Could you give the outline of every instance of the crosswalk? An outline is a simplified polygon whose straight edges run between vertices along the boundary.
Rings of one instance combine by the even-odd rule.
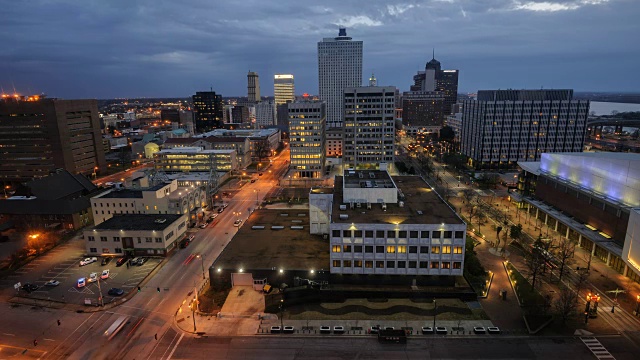
[[[581,340],[594,355],[597,359],[602,360],[615,360],[615,359],[598,340],[594,337],[580,337]]]

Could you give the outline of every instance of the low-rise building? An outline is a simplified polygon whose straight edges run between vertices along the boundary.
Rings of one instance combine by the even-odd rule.
[[[99,224],[94,229],[83,231],[87,255],[166,256],[172,249],[176,247],[178,242],[184,235],[187,229],[188,218],[186,214],[133,214],[114,216]]]
[[[95,224],[98,225],[116,215],[151,214],[188,214],[188,218],[194,222],[202,211],[202,207],[206,204],[206,195],[202,188],[197,186],[179,187],[176,179],[169,183],[165,183],[146,188],[137,189],[123,188],[115,188],[91,198],[91,209]]]
[[[10,220],[19,229],[75,230],[93,223],[90,198],[101,190],[83,175],[78,174],[74,175],[66,170],[60,169],[49,176],[33,180],[16,188],[15,193],[7,199],[0,201],[0,213]]]
[[[326,146],[326,157],[342,157],[343,135],[342,128],[330,128],[325,130]]]
[[[466,225],[456,213],[422,178],[414,176],[391,177],[386,171],[347,171],[343,176],[336,176],[333,198],[326,218],[331,220],[329,224],[331,274],[353,274],[355,282],[362,275],[404,275],[459,276],[463,274],[466,231]],[[310,209],[314,208],[316,194],[312,191],[310,195]],[[429,281],[418,277],[416,282]],[[407,282],[401,279],[397,282]]]
[[[157,170],[167,172],[207,172],[211,170],[228,172],[239,169],[239,165],[236,158],[236,150],[205,150],[201,147],[181,147],[183,148],[164,149],[154,154],[155,161],[154,165]]]

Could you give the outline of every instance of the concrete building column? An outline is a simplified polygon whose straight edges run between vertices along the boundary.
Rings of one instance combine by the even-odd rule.
[[[536,207],[535,217],[537,220],[539,212],[539,208]]]
[[[556,219],[554,230],[555,231],[557,232],[558,228],[558,223],[560,222]]]
[[[579,232],[578,243],[577,241],[578,247],[581,247],[581,244],[582,236]]]
[[[607,255],[606,265],[609,266],[610,266],[611,256],[611,252],[608,252]]]
[[[628,276],[628,272],[629,268],[627,264],[625,262],[625,265],[623,271],[623,276],[627,277]]]
[[[592,244],[591,256],[594,256],[595,255],[595,251],[597,246],[595,242],[592,242],[593,246]]]
[[[565,233],[565,238],[569,239],[569,236],[570,230],[569,226],[567,226],[566,235]]]
[[[549,215],[545,213],[544,222],[545,225],[547,225],[548,216]]]

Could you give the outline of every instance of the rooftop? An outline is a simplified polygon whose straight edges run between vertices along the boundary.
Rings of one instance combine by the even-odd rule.
[[[311,194],[333,194],[334,192],[334,188],[332,187],[312,187],[310,191]]]
[[[109,191],[95,197],[98,198],[141,198],[143,197],[142,193],[145,191],[150,191],[154,192],[161,189],[166,186],[171,185],[167,183],[162,183],[164,184],[159,184],[148,188],[138,189],[119,188],[110,189]]]
[[[350,203],[346,205],[346,210],[341,210],[339,205],[345,205],[343,201],[343,189],[335,186],[335,191],[332,215],[332,223],[369,223],[392,224],[462,224],[463,222],[458,216],[438,195],[431,187],[418,176],[397,176],[392,178],[399,190],[398,203],[386,203],[386,212],[381,204],[373,203],[370,210],[365,203],[359,208],[355,207],[351,210]],[[342,181],[342,177],[336,176],[336,185]],[[348,215],[348,219],[341,219],[339,215]],[[403,206],[400,206],[401,201]]]
[[[344,181],[344,187],[349,188],[394,188],[395,186],[388,172],[379,170],[346,170],[343,177]],[[342,184],[342,182],[336,182],[336,184]]]
[[[310,234],[308,210],[259,209],[253,212],[226,247],[215,262],[213,266],[217,268],[230,269],[269,269],[274,268],[289,270],[324,269],[329,269],[329,243],[320,236]],[[301,226],[303,229],[293,230],[290,226]],[[264,226],[264,229],[252,229],[253,226]],[[282,226],[282,229],[273,229],[272,226]]]
[[[116,215],[96,226],[95,229],[100,230],[157,230],[155,231],[163,230],[185,215],[175,214],[130,214],[126,215]]]
[[[160,154],[182,154],[180,153],[189,154],[197,153],[200,154],[228,154],[236,151],[231,149],[209,150],[205,150],[201,147],[181,147],[179,148],[164,149],[158,152]]]

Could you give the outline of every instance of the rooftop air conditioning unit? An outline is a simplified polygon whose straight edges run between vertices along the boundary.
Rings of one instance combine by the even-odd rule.
[[[157,219],[153,222],[160,224],[162,224],[166,222],[168,220],[164,218],[159,218],[161,219]]]
[[[370,211],[371,207],[371,203],[367,202],[367,209],[369,209]]]
[[[345,220],[348,219],[348,215],[346,214],[340,214],[340,216],[339,216],[341,220]]]
[[[347,205],[341,205],[340,204],[339,209],[343,211],[347,210]]]
[[[398,205],[400,206],[398,207],[404,207],[404,202],[403,201],[399,201]]]
[[[382,210],[385,211],[387,210],[387,206],[386,203],[383,203],[382,206]]]
[[[357,207],[357,208],[361,208],[361,203],[359,202],[356,203]]]

